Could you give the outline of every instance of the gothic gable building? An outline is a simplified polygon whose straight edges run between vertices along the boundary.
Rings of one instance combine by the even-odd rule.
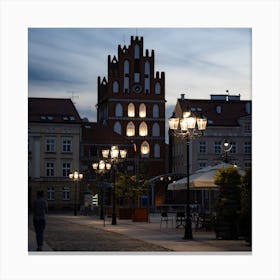
[[[131,36],[131,41],[129,46],[118,46],[118,57],[114,56],[108,55],[108,76],[103,78],[98,77],[98,93],[97,116],[97,122],[108,125],[118,134],[123,136],[128,140],[134,148],[135,156],[138,162],[138,168],[144,165],[149,166],[149,175],[152,176],[166,172],[165,163],[166,148],[165,139],[165,77],[164,72],[155,72],[154,57],[154,49],[150,52],[143,47],[143,37],[135,37]]]

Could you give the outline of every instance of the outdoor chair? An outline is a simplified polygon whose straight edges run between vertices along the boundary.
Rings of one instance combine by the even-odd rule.
[[[172,228],[173,226],[173,218],[168,216],[168,213],[166,212],[162,212],[161,214],[160,225],[160,229],[161,227],[162,222],[165,222],[166,223],[166,227],[168,227],[168,222],[171,221],[172,223]]]
[[[181,227],[179,226],[183,226],[184,228],[185,214],[184,212],[177,212],[176,215],[176,228]]]

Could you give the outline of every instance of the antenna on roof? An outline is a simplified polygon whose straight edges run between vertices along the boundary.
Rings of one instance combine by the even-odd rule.
[[[74,95],[75,92],[77,93],[78,91],[68,91],[66,92],[71,93],[71,97],[70,97],[74,105],[75,104],[77,103],[73,100],[76,98],[80,98],[79,97],[78,95]]]

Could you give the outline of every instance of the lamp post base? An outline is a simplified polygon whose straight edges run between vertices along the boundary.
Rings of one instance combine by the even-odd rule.
[[[116,219],[116,215],[114,212],[112,215],[112,225],[116,225],[117,224]]]
[[[186,220],[185,229],[184,238],[182,239],[191,240],[193,239],[192,231],[192,227],[191,226],[192,224],[190,219],[188,219]]]

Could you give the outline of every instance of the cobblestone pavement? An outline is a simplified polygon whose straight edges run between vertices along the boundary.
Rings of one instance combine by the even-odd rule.
[[[90,224],[78,224],[54,215],[48,215],[47,221],[47,225],[45,233],[45,242],[55,251],[91,251],[110,252],[115,251],[122,252],[129,251],[142,252],[169,251],[169,249],[156,245],[136,239],[131,238],[121,234],[107,231],[100,228],[97,228]]]

